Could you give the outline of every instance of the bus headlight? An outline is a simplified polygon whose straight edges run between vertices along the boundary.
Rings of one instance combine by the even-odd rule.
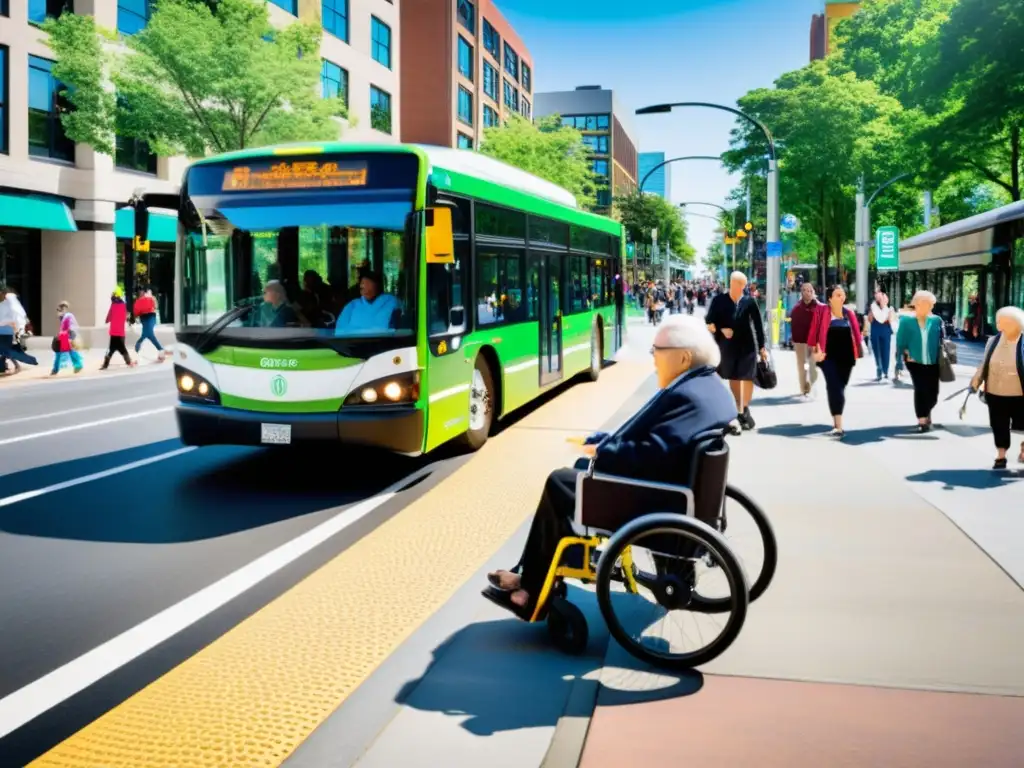
[[[346,397],[343,406],[409,404],[417,402],[420,396],[420,373],[416,371],[383,378],[363,385]]]
[[[211,404],[220,404],[219,393],[211,384],[196,374],[175,364],[174,371],[179,397],[183,402],[195,402]]]

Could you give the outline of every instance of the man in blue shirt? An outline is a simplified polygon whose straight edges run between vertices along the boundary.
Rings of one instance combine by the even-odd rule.
[[[381,277],[368,271],[360,278],[359,285],[360,297],[348,303],[343,310],[336,324],[335,336],[340,336],[387,331],[391,326],[391,320],[395,311],[399,309],[398,301],[393,295],[381,292]]]

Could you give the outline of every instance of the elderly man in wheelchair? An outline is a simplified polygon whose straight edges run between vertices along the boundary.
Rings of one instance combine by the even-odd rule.
[[[723,651],[740,632],[748,601],[764,590],[775,569],[775,541],[764,515],[744,495],[726,486],[728,450],[724,437],[736,415],[734,402],[715,371],[719,361],[718,347],[700,319],[685,315],[673,317],[658,330],[652,351],[660,391],[612,436],[600,433],[588,437],[582,447],[589,461],[552,472],[545,484],[520,562],[514,569],[491,572],[484,596],[528,622],[545,618],[556,641],[568,652],[582,652],[588,631],[580,610],[566,602],[565,577],[596,582],[599,605],[612,635],[632,654],[664,668],[685,668],[704,663]],[[619,582],[629,594],[648,588],[663,613],[677,608],[710,614],[733,613],[719,641],[696,653],[671,654],[631,637],[615,613],[616,600],[608,585]],[[765,547],[765,562],[755,584],[748,587],[741,565],[724,539],[726,495],[733,497],[752,515]],[[695,569],[702,563],[714,564],[725,574],[730,597],[706,598],[695,592]],[[639,560],[641,551],[649,551],[646,568]],[[593,562],[600,549],[600,561],[595,569]]]

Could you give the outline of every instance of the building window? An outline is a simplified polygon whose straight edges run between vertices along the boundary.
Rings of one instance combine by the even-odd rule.
[[[528,119],[532,118],[531,117],[531,105],[529,101],[524,97],[521,100],[521,114]]]
[[[607,189],[598,189],[596,197],[596,203],[599,208],[607,208],[611,206],[611,192]]]
[[[298,16],[298,0],[270,0],[270,2],[294,16]]]
[[[600,176],[607,177],[609,172],[609,161],[602,159],[592,160],[592,169],[594,173]]]
[[[517,55],[507,41],[504,45],[504,70],[518,82],[519,76],[519,60]]]
[[[483,63],[483,93],[488,96],[496,102],[498,101],[498,86],[499,78],[497,70],[490,64],[486,60]]]
[[[483,107],[483,123],[484,127],[495,127],[499,125],[499,119],[498,114],[495,110],[485,104]]]
[[[147,142],[134,138],[117,136],[115,147],[115,167],[152,174],[157,174],[157,157],[151,150]]]
[[[347,42],[349,38],[348,21],[349,11],[348,0],[322,0],[322,21],[323,27],[328,33],[341,40]]]
[[[8,0],[0,0],[0,16],[9,16]]]
[[[515,111],[519,112],[518,95],[518,90],[506,80],[503,81],[504,89],[504,102],[505,106]]]
[[[321,78],[322,98],[339,98],[347,107],[348,103],[348,84],[349,76],[346,70],[326,59],[322,61]]]
[[[608,154],[608,135],[584,135],[583,142],[586,147],[594,153]]]
[[[392,129],[392,113],[391,96],[389,93],[371,85],[370,93],[371,111],[371,127],[376,130],[390,134]]]
[[[483,42],[485,50],[487,50],[495,60],[500,62],[500,49],[501,39],[495,28],[485,19],[483,22]]]
[[[522,64],[522,77],[521,79],[522,89],[524,93],[531,93],[532,87],[532,74],[530,66],[524,62]]]
[[[8,84],[7,71],[8,49],[4,46],[0,46],[0,153],[4,154],[8,154],[8,136],[7,113],[6,107],[8,99]],[[6,6],[2,9],[6,11]]]
[[[48,18],[59,18],[64,12],[73,12],[72,4],[72,0],[28,0],[28,22],[36,24],[42,24]],[[7,4],[6,0],[0,0],[3,4],[4,15],[10,15],[7,11]]]
[[[472,82],[474,78],[474,53],[473,46],[468,43],[460,34],[458,37],[458,72]]]
[[[29,153],[33,156],[50,158],[68,161],[74,161],[75,144],[66,137],[59,115],[70,110],[70,104],[58,93],[64,86],[52,76],[52,61],[29,55]]]
[[[390,69],[391,67],[391,28],[372,15],[371,19],[372,29],[372,56],[374,60]]]
[[[472,138],[461,133],[457,133],[457,147],[460,149],[473,150],[473,140]]]
[[[150,0],[118,0],[117,13],[117,29],[120,34],[127,35],[133,35],[145,28],[150,16]]]
[[[473,97],[470,91],[459,85],[458,96],[458,119],[462,122],[468,125],[473,125]]]
[[[469,30],[475,35],[476,31],[475,20],[475,9],[473,3],[468,0],[457,0],[457,15],[459,23],[464,27]]]

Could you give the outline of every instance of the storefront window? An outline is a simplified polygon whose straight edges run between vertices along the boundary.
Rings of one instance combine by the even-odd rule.
[[[39,230],[29,230],[0,228],[0,282],[12,288],[19,297],[27,313],[35,334],[41,334],[41,298],[40,275],[41,243]]]

